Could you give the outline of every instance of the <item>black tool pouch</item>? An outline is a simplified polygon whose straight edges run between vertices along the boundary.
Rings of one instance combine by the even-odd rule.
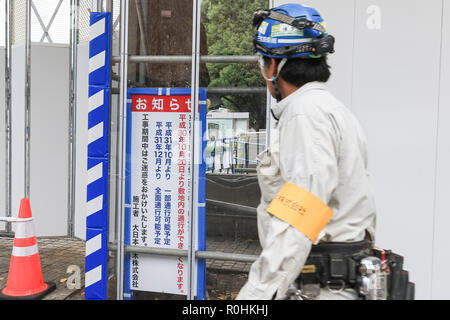
[[[371,243],[367,240],[353,243],[323,243],[313,246],[311,252],[297,281],[300,286],[310,284],[319,284],[323,288],[329,288],[333,290],[342,290],[346,288],[354,288],[357,280],[357,265],[358,261],[357,257],[370,255],[371,251]]]
[[[359,267],[361,259],[370,256],[374,256],[382,260],[382,253],[387,263],[388,270],[387,281],[387,300],[414,300],[415,296],[415,284],[409,281],[409,272],[403,269],[403,256],[394,253],[390,250],[384,250],[372,249],[371,243],[367,239],[363,241],[355,243],[325,243],[313,246],[311,252],[299,277],[296,281],[300,288],[306,285],[319,285],[323,288],[328,288],[334,290],[341,290],[347,288],[352,288],[360,293],[361,277]],[[364,295],[360,297],[364,300]]]

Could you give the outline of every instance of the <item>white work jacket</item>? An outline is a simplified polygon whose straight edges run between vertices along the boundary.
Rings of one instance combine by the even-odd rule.
[[[330,93],[324,83],[312,82],[305,85],[271,108],[277,121],[276,128],[271,130],[270,148],[258,155],[258,178],[262,196],[260,204],[257,209],[258,221],[258,231],[262,252],[258,259],[252,265],[247,283],[241,290],[237,299],[242,300],[263,300],[272,299],[276,293],[276,299],[284,299],[289,286],[299,275],[311,250],[312,242],[302,233],[287,223],[268,213],[266,209],[286,182],[295,184],[311,192],[331,208],[334,215],[319,236],[317,242],[355,242],[364,240],[366,229],[374,238],[376,218],[376,211],[367,168],[367,159],[366,140],[359,123],[349,110]]]

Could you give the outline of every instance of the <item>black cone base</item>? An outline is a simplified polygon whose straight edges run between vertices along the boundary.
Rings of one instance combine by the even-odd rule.
[[[33,295],[25,296],[11,296],[3,294],[3,288],[0,292],[0,300],[40,300],[48,294],[56,289],[56,284],[54,283],[50,283],[44,282],[49,286],[45,290],[39,293]]]

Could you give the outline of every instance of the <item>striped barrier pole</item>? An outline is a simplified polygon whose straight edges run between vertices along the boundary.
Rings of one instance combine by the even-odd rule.
[[[87,202],[86,235],[85,300],[107,300],[107,269],[108,247],[108,176],[109,162],[110,76],[111,42],[111,13],[103,12],[92,12],[90,20],[89,87],[88,120],[88,131]]]

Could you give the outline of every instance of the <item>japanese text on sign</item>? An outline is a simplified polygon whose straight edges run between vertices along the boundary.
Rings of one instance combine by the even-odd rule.
[[[185,235],[189,213],[190,177],[190,167],[191,97],[187,95],[170,96],[132,95],[131,111],[132,133],[131,141],[132,149],[131,192],[132,196],[131,227],[130,241],[132,245],[160,248],[186,249],[186,242]],[[154,285],[161,283],[162,288],[155,287],[153,291],[159,291],[180,294],[185,294],[186,261],[184,257],[175,257],[157,258],[168,260],[163,263],[152,264],[152,275],[142,277],[144,255],[133,254],[130,260],[131,268],[131,289],[139,290],[144,287],[146,279]],[[172,270],[170,275],[165,278],[160,275],[167,274],[168,270]]]

